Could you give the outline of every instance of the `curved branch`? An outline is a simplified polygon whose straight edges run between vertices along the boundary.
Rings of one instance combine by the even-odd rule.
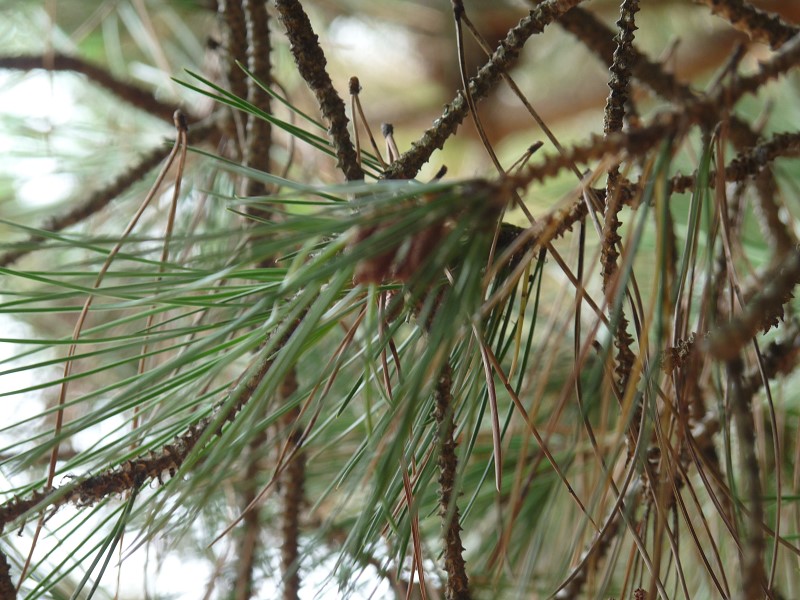
[[[484,98],[516,60],[528,38],[543,31],[546,26],[559,18],[573,7],[579,4],[582,0],[547,0],[536,7],[512,29],[508,33],[489,60],[468,83],[472,99],[477,100]],[[413,146],[389,166],[385,174],[386,179],[409,179],[414,177],[436,149],[441,149],[448,138],[455,133],[458,127],[469,113],[469,107],[463,94],[460,90],[455,99],[445,106],[443,113]]]
[[[727,20],[735,28],[745,33],[754,41],[767,43],[774,49],[780,47],[800,32],[800,28],[787,23],[778,16],[758,9],[743,0],[699,0],[711,8],[712,12]]]
[[[169,153],[169,149],[159,146],[144,154],[136,164],[120,175],[111,183],[93,193],[84,201],[65,214],[53,217],[38,228],[44,231],[54,233],[81,222],[104,208],[159,164]],[[33,235],[23,242],[18,243],[19,248],[0,255],[0,268],[14,263],[22,257],[40,248],[40,244],[47,238],[41,235]],[[217,119],[210,119],[189,130],[186,141],[191,144],[196,144],[208,138],[218,127]]]
[[[174,111],[181,107],[177,104],[162,102],[155,98],[152,93],[133,84],[119,80],[112,76],[110,72],[104,68],[92,64],[78,57],[56,53],[52,55],[28,55],[0,57],[0,69],[27,71],[38,69],[44,69],[50,71],[65,71],[79,73],[133,106],[172,124]]]
[[[314,32],[308,17],[297,0],[275,0],[280,19],[284,25],[290,42],[290,48],[299,72],[317,99],[321,113],[329,126],[328,132],[338,159],[337,165],[342,171],[348,181],[360,180],[364,178],[364,173],[359,165],[355,151],[348,132],[348,120],[345,113],[345,104],[336,91],[325,68],[327,61],[318,41],[318,37]]]
[[[206,432],[219,418],[227,403],[227,399],[221,402],[211,414],[190,427],[170,444],[165,445],[159,452],[148,452],[121,465],[97,475],[86,476],[69,485],[34,492],[26,498],[14,498],[0,505],[0,534],[5,526],[31,510],[49,508],[54,511],[67,504],[82,506],[93,505],[109,495],[120,494],[140,486],[146,481],[161,480],[165,472],[172,477]],[[219,435],[223,426],[231,422],[252,396],[261,381],[272,365],[272,359],[263,359],[243,385],[235,385],[230,394],[237,396],[235,404],[228,409],[215,433]]]

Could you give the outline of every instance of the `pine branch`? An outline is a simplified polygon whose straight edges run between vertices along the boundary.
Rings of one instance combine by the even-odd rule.
[[[0,549],[0,598],[7,600],[14,600],[17,596],[17,592],[10,575],[10,566],[6,556]]]
[[[271,45],[269,29],[269,19],[265,0],[244,0],[244,10],[247,33],[247,47],[248,69],[263,85],[270,85],[272,77],[271,72]],[[247,121],[246,134],[245,165],[266,172],[270,172],[271,124],[267,121],[249,113]],[[247,78],[247,99],[250,104],[269,114],[271,110],[271,96],[258,84],[254,78]],[[249,196],[257,196],[266,194],[265,184],[250,179],[244,193]]]
[[[306,456],[304,451],[298,447],[302,440],[302,430],[296,421],[300,414],[299,406],[285,415],[284,422],[290,429],[289,439],[293,446],[293,452],[288,464],[281,476],[281,483],[284,488],[281,533],[281,570],[283,585],[283,600],[298,600],[301,581],[299,571],[300,557],[299,546],[300,524],[300,513],[305,498]],[[281,395],[284,399],[289,398],[297,389],[296,373],[292,369],[282,384]]]
[[[786,73],[800,64],[800,35],[788,43],[769,60],[761,63],[756,73],[737,78],[726,86],[720,86],[714,94],[694,99],[677,108],[657,114],[649,124],[626,133],[615,133],[602,138],[594,135],[584,144],[567,149],[565,153],[546,157],[543,162],[529,166],[512,176],[507,177],[510,184],[517,189],[524,188],[536,181],[542,181],[557,174],[572,163],[583,164],[601,157],[616,157],[624,153],[639,157],[667,138],[680,139],[691,126],[700,126],[711,130],[719,120],[721,106],[733,107],[744,95],[757,92],[765,83]]]
[[[243,385],[234,387],[230,393],[236,395],[234,404],[222,415],[227,399],[219,404],[213,413],[192,425],[171,444],[167,444],[158,452],[149,452],[100,474],[84,477],[64,486],[35,492],[26,498],[14,498],[0,505],[0,534],[6,525],[35,508],[43,509],[50,508],[53,512],[67,504],[83,507],[94,504],[109,496],[127,492],[149,481],[162,481],[165,472],[173,476],[203,436],[218,419],[222,419],[214,434],[218,436],[225,424],[230,423],[249,400],[272,365],[272,359],[262,359],[258,366]]]
[[[261,520],[261,507],[257,506],[245,512],[240,529],[240,537],[237,543],[236,581],[234,591],[235,600],[249,600],[253,595],[253,580],[262,531]],[[247,465],[242,483],[243,488],[240,505],[244,510],[254,501],[258,492],[258,479],[262,466],[260,465],[267,439],[266,430],[262,430],[253,438],[248,447]]]
[[[156,99],[151,92],[130,83],[121,81],[112,76],[110,72],[104,68],[92,64],[78,57],[57,53],[50,55],[29,55],[0,57],[0,69],[27,71],[38,69],[44,69],[50,71],[64,71],[80,73],[95,83],[131,105],[172,124],[174,112],[181,107],[176,104],[165,103]]]
[[[700,0],[711,8],[713,13],[727,20],[735,28],[745,33],[754,41],[767,43],[774,49],[779,48],[800,32],[800,28],[785,22],[777,15],[771,14],[754,7],[744,0]]]
[[[758,216],[767,239],[774,249],[776,257],[780,258],[789,251],[796,241],[791,229],[779,218],[779,207],[775,200],[777,186],[773,174],[767,169],[758,174],[755,181]],[[633,46],[628,51],[628,59],[632,75],[656,93],[667,99],[679,102],[692,102],[696,94],[687,86],[677,81],[673,75],[663,70],[659,64],[650,61]],[[592,14],[580,8],[576,8],[565,15],[558,23],[584,42],[605,64],[612,65],[614,49],[612,38],[614,32]],[[758,143],[759,135],[744,121],[735,115],[729,115],[731,140],[740,152]]]
[[[231,92],[240,98],[247,98],[248,91],[245,72],[238,65],[247,63],[247,28],[242,4],[244,0],[218,0],[218,12],[221,16],[224,23],[224,72],[227,84]],[[231,110],[232,118],[228,123],[229,130],[228,134],[232,141],[238,157],[244,155],[245,135],[245,128],[241,121],[242,115],[237,111]]]
[[[337,165],[342,171],[348,181],[362,180],[364,176],[348,132],[348,120],[346,116],[344,103],[336,91],[326,69],[327,60],[318,42],[318,36],[314,33],[309,19],[298,0],[275,0],[280,19],[284,25],[290,42],[290,48],[299,72],[317,99],[322,116],[328,124],[328,133],[338,160]]]
[[[755,598],[763,596],[766,589],[766,576],[763,563],[765,542],[762,530],[764,515],[763,498],[760,479],[760,471],[755,447],[756,436],[752,410],[752,394],[749,394],[743,379],[743,362],[737,353],[725,363],[729,386],[729,401],[737,431],[737,439],[739,447],[740,460],[749,512],[749,520],[741,549],[740,560],[742,571],[742,598]]]
[[[778,324],[779,319],[783,318],[784,311],[783,307],[793,296],[794,287],[800,282],[800,247],[796,247],[778,266],[768,272],[763,278],[765,285],[747,304],[742,313],[712,333],[706,346],[712,357],[725,361],[732,360],[759,330],[767,331]]]
[[[471,598],[463,553],[463,548],[460,534],[461,528],[457,503],[453,495],[456,490],[457,459],[454,435],[455,425],[453,419],[452,392],[452,376],[451,367],[448,362],[443,368],[434,394],[435,402],[434,416],[437,424],[437,435],[441,445],[438,461],[440,494],[439,503],[439,513],[444,531],[444,568],[447,574],[445,593],[445,600],[467,600]]]
[[[614,53],[610,69],[610,78],[608,84],[610,91],[605,110],[604,129],[605,134],[622,131],[626,103],[629,99],[632,55],[635,26],[634,14],[639,11],[638,0],[623,0],[617,25],[619,30],[617,37],[617,47]],[[617,232],[621,224],[618,214],[622,206],[616,190],[619,179],[619,165],[615,164],[608,171],[605,214],[601,255],[603,290],[607,292],[617,267],[618,247],[621,238]]]
[[[794,132],[775,133],[769,140],[750,148],[736,156],[725,168],[724,178],[726,182],[741,182],[757,175],[777,158],[782,157],[795,157],[800,155],[800,133]],[[692,190],[696,184],[696,174],[690,175],[676,175],[670,180],[669,191],[675,193],[682,193]],[[709,185],[713,188],[716,184],[716,171],[709,171]]]
[[[91,194],[85,201],[72,208],[68,213],[51,218],[38,228],[44,231],[54,233],[75,225],[98,213],[132,186],[160,163],[169,154],[169,150],[159,146],[144,154],[137,163],[120,175],[113,182]],[[33,235],[26,240],[17,244],[19,248],[0,255],[0,266],[5,267],[14,263],[22,257],[34,251],[42,249],[42,244],[47,238],[41,235]],[[212,118],[190,129],[187,135],[188,144],[197,144],[209,138],[218,128],[218,119]]]
[[[515,63],[525,43],[531,36],[542,32],[545,28],[583,0],[547,0],[531,10],[529,14],[510,30],[488,61],[469,82],[469,89],[473,100],[477,101],[487,96],[509,68]],[[389,166],[384,175],[385,179],[412,179],[436,149],[441,149],[448,138],[455,133],[458,127],[468,115],[469,107],[464,95],[460,90],[454,100],[446,105],[441,116],[434,121],[434,126],[426,130],[420,139],[412,144],[412,147]]]

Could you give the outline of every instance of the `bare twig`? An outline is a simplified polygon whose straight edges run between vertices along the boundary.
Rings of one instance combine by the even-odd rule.
[[[727,361],[738,355],[741,348],[749,342],[759,329],[766,331],[778,324],[778,320],[783,317],[783,306],[792,296],[793,289],[800,281],[800,246],[787,256],[783,262],[764,276],[765,287],[750,300],[742,313],[713,333],[707,343],[708,351],[717,359]]]
[[[14,600],[17,596],[17,591],[11,579],[10,568],[7,558],[4,553],[0,550],[0,598],[8,600]]]
[[[454,429],[451,384],[451,367],[446,363],[440,375],[434,396],[436,403],[434,414],[437,424],[438,437],[441,444],[441,448],[438,461],[440,494],[439,503],[439,513],[443,520],[442,525],[444,532],[444,566],[447,576],[445,600],[467,600],[471,597],[468,582],[460,533],[461,529],[457,504],[454,494],[456,487],[457,459],[455,449]]]
[[[743,364],[740,356],[736,355],[725,363],[730,387],[729,400],[737,430],[741,464],[750,514],[744,542],[741,551],[742,579],[742,598],[756,598],[764,595],[766,580],[763,562],[764,544],[764,536],[762,530],[764,511],[758,461],[755,448],[755,431],[751,405],[752,395],[748,393],[743,380]]]
[[[737,29],[746,33],[754,41],[767,43],[773,48],[779,48],[795,35],[800,32],[800,28],[789,24],[784,21],[777,15],[771,14],[756,8],[744,0],[700,0],[711,8],[713,13],[718,15],[727,20]]]
[[[299,72],[317,98],[321,113],[328,125],[328,132],[338,159],[337,165],[349,181],[364,179],[364,174],[359,164],[348,130],[348,120],[345,114],[345,105],[335,89],[326,69],[327,61],[302,5],[296,0],[275,0],[280,19],[285,26],[290,43],[290,48]]]
[[[630,68],[635,26],[634,15],[639,9],[637,0],[624,0],[621,6],[619,19],[617,23],[619,30],[617,37],[617,47],[614,53],[610,71],[611,75],[608,84],[610,91],[605,110],[604,134],[622,131],[626,103],[629,97],[630,80],[631,72]],[[621,224],[618,217],[621,206],[619,195],[616,191],[619,177],[619,167],[617,163],[608,169],[607,190],[601,259],[604,290],[609,291],[611,279],[616,271],[616,263],[618,255],[617,246],[621,239],[617,232]]]
[[[302,440],[302,429],[296,421],[300,415],[300,409],[297,407],[285,415],[283,422],[289,429],[289,441],[293,445],[291,457],[287,459],[287,467],[279,477],[284,490],[281,529],[282,534],[281,545],[281,570],[283,585],[283,600],[298,600],[301,580],[299,571],[300,557],[299,537],[300,533],[300,516],[305,496],[306,454],[300,447]],[[297,390],[296,372],[292,369],[283,382],[281,388],[281,396],[286,400]]]
[[[191,426],[171,444],[167,444],[157,453],[149,452],[100,474],[80,478],[64,486],[33,493],[28,498],[14,498],[0,506],[0,532],[9,523],[35,508],[55,510],[67,504],[82,506],[94,504],[109,496],[124,493],[147,481],[160,480],[165,472],[173,476],[207,430],[219,420],[215,434],[219,436],[223,425],[232,421],[253,394],[272,364],[271,360],[262,358],[247,380],[232,387],[229,397],[220,403],[212,414]],[[226,410],[226,405],[232,396],[235,400],[232,406]]]
[[[247,33],[247,46],[248,70],[265,85],[270,85],[271,77],[270,40],[268,14],[265,0],[244,0],[244,9]],[[252,114],[247,115],[245,161],[247,166],[266,172],[270,171],[271,126],[269,122]],[[252,77],[247,79],[247,101],[266,113],[270,113],[271,97]],[[266,194],[266,188],[263,183],[249,179],[246,189],[246,195],[255,196]]]
[[[171,124],[174,111],[180,107],[176,104],[165,103],[156,99],[151,92],[130,83],[118,80],[106,69],[92,64],[78,57],[56,53],[48,56],[36,55],[10,56],[0,57],[0,69],[30,71],[36,69],[44,69],[52,71],[68,71],[80,73],[126,102]]]
[[[469,82],[469,88],[474,102],[484,98],[500,79],[503,73],[513,65],[527,39],[533,35],[542,32],[544,28],[580,2],[582,0],[548,0],[536,7],[511,30],[500,44],[490,59]],[[385,174],[386,179],[406,179],[413,178],[435,150],[442,148],[446,140],[455,133],[458,127],[468,115],[469,109],[468,104],[463,93],[459,92],[454,100],[445,106],[443,113],[412,147],[396,161],[390,165]]]
[[[247,63],[247,28],[242,4],[244,0],[220,0],[218,4],[218,11],[224,22],[224,37],[225,77],[231,92],[240,98],[247,98],[247,86],[245,74],[237,63],[243,64]],[[232,120],[228,122],[232,130],[228,133],[233,140],[237,155],[241,157],[244,153],[245,141],[245,127],[242,123],[242,115],[237,111],[232,111]]]
[[[256,507],[244,513],[242,525],[240,529],[240,538],[237,542],[236,578],[234,592],[235,600],[249,600],[253,595],[253,579],[260,539],[262,532],[260,507]],[[242,484],[242,507],[246,507],[253,501],[258,490],[258,477],[262,468],[261,462],[267,438],[266,430],[259,431],[248,446],[247,464]]]
[[[82,221],[99,212],[128,189],[162,161],[170,152],[160,146],[151,150],[140,158],[139,162],[117,177],[115,181],[91,194],[85,201],[79,204],[67,213],[50,219],[38,228],[48,232],[58,232]],[[39,235],[33,235],[23,242],[18,243],[19,248],[0,255],[0,266],[8,266],[29,253],[42,248],[41,244],[47,237]],[[218,119],[212,118],[197,126],[191,128],[187,135],[188,144],[196,144],[210,137],[218,128]]]

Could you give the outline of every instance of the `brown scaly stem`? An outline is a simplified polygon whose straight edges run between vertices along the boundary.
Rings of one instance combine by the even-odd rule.
[[[14,600],[17,596],[17,592],[10,575],[10,566],[4,553],[0,550],[0,598],[7,600]]]
[[[574,147],[559,155],[546,157],[544,161],[521,170],[518,174],[508,177],[509,183],[518,189],[556,175],[571,162],[582,163],[605,156],[612,156],[626,152],[632,155],[641,155],[670,137],[678,141],[690,125],[713,127],[719,120],[719,106],[733,106],[745,95],[756,92],[765,83],[785,73],[800,64],[800,35],[784,45],[770,60],[760,64],[756,73],[738,78],[726,86],[720,86],[715,93],[686,103],[681,107],[660,113],[653,118],[650,124],[626,133],[617,133],[601,138],[593,135],[586,144]]]
[[[244,514],[240,531],[241,538],[237,542],[236,582],[234,592],[235,600],[249,600],[253,595],[253,577],[260,537],[262,532],[260,507],[255,507]],[[247,507],[254,500],[258,490],[258,478],[264,465],[260,465],[267,439],[266,430],[261,430],[249,444],[248,451],[247,465],[242,483],[243,489],[241,507]]]
[[[445,600],[467,600],[471,597],[467,577],[460,533],[461,529],[457,504],[453,494],[456,489],[457,460],[454,433],[455,426],[452,414],[452,372],[449,363],[443,367],[434,395],[435,403],[434,415],[437,425],[437,435],[441,445],[438,461],[440,494],[439,503],[439,515],[443,518],[442,526],[444,530],[444,567],[447,574],[445,593]]]
[[[620,10],[620,17],[617,23],[618,28],[617,43],[610,69],[610,78],[608,84],[610,91],[605,110],[604,131],[605,135],[622,131],[625,112],[625,105],[629,98],[633,41],[636,28],[634,16],[639,9],[638,0],[623,0]],[[611,292],[612,287],[611,283],[617,270],[618,247],[621,240],[618,231],[621,224],[618,215],[622,207],[622,197],[618,188],[620,180],[619,167],[617,163],[609,169],[606,190],[606,199],[601,256],[603,288],[606,293]],[[624,314],[620,312],[615,339],[617,350],[616,364],[617,383],[621,394],[624,395],[630,372],[636,358],[630,348],[632,339],[627,330],[628,323]],[[634,427],[630,433],[632,440],[636,441],[638,434]],[[632,423],[638,424],[640,415],[635,412]]]
[[[164,160],[169,153],[168,149],[157,147],[142,156],[139,161],[109,184],[93,193],[84,201],[65,214],[52,218],[38,228],[51,233],[60,231],[85,220],[103,209]],[[47,238],[35,235],[19,243],[20,248],[0,255],[0,266],[9,266],[24,256],[41,248],[41,243]],[[206,139],[218,129],[217,119],[213,118],[191,128],[187,135],[188,144],[196,144]]]
[[[578,38],[606,64],[610,66],[613,61],[613,55],[615,51],[614,32],[593,14],[581,8],[577,8],[567,12],[557,23]],[[690,88],[680,82],[670,73],[664,70],[660,64],[651,61],[633,46],[627,51],[631,61],[629,67],[633,77],[649,87],[652,91],[665,98],[683,102],[690,101],[694,98],[694,94]]]
[[[795,132],[775,133],[769,140],[747,149],[735,157],[725,168],[725,173],[724,177],[727,182],[740,182],[757,175],[775,159],[781,157],[792,157],[800,155],[800,133]],[[692,190],[696,183],[696,175],[677,175],[670,180],[669,191],[675,193],[682,193]],[[709,185],[713,188],[716,183],[716,172],[712,170],[709,174]]]
[[[225,67],[224,71],[227,85],[230,91],[240,98],[247,98],[247,88],[246,75],[236,63],[247,64],[247,30],[243,7],[243,0],[218,0],[218,11],[224,22],[224,61]],[[232,111],[233,118],[227,123],[231,129],[228,134],[234,142],[233,146],[238,157],[244,153],[244,126],[241,121],[241,114],[237,111]]]
[[[800,33],[800,28],[787,23],[778,16],[758,9],[743,0],[699,0],[711,8],[712,12],[729,21],[732,26],[745,33],[754,41],[767,43],[774,49],[779,48],[794,36]]]
[[[782,257],[795,242],[795,237],[779,216],[779,208],[775,201],[775,183],[773,174],[767,170],[756,176],[757,210],[766,238],[774,248],[776,257]],[[628,53],[631,72],[636,79],[664,98],[677,102],[692,102],[697,97],[690,87],[680,82],[671,74],[663,70],[660,64],[648,60],[646,56],[632,46]],[[559,24],[578,38],[606,64],[612,65],[614,52],[613,31],[591,13],[580,8],[576,8],[564,15]],[[734,115],[730,117],[730,139],[741,153],[758,143],[759,135],[751,129],[750,125]]]
[[[116,79],[104,68],[92,64],[78,57],[58,53],[51,55],[29,55],[0,57],[0,69],[27,71],[38,69],[43,69],[51,71],[68,71],[80,73],[134,107],[138,108],[171,124],[175,110],[180,108],[177,104],[165,103],[156,99],[152,93],[133,84]]]
[[[781,263],[767,273],[763,278],[765,285],[747,304],[742,313],[712,333],[706,345],[707,350],[715,358],[725,361],[732,360],[759,330],[767,331],[778,324],[779,319],[783,317],[783,306],[792,296],[793,289],[800,281],[800,247],[796,247]]]
[[[761,528],[764,520],[764,511],[758,461],[755,448],[755,430],[752,412],[752,394],[749,394],[743,379],[743,362],[737,354],[725,362],[729,383],[729,402],[738,434],[740,458],[746,496],[750,513],[745,537],[741,549],[742,583],[742,598],[763,598],[766,579],[763,562],[764,546],[764,535]]]
[[[318,42],[318,37],[314,32],[308,17],[298,0],[276,0],[275,4],[281,21],[285,26],[290,43],[290,48],[299,72],[317,99],[321,113],[328,125],[328,133],[338,160],[337,165],[342,171],[348,181],[360,180],[364,178],[364,174],[359,164],[348,130],[348,120],[346,116],[344,103],[336,91],[325,68],[327,63],[325,56]]]
[[[281,475],[281,483],[284,488],[281,531],[282,535],[281,550],[281,570],[283,585],[282,600],[298,600],[301,583],[299,569],[300,557],[299,546],[300,524],[300,513],[304,502],[305,472],[306,456],[304,451],[298,447],[302,440],[302,429],[296,421],[300,414],[300,409],[297,407],[285,415],[284,422],[290,429],[290,441],[297,450],[290,459],[286,468]],[[291,397],[297,387],[296,374],[292,370],[282,384],[281,395],[284,399]]]
[[[36,491],[26,498],[14,498],[0,505],[0,533],[4,526],[35,508],[50,508],[52,512],[67,504],[82,506],[92,505],[111,495],[121,494],[141,485],[146,481],[161,480],[164,473],[174,474],[210,427],[220,418],[219,424],[213,434],[218,436],[225,424],[231,422],[253,394],[272,364],[271,359],[261,359],[260,364],[241,387],[235,386],[231,393],[237,396],[233,405],[223,414],[226,402],[221,403],[211,414],[190,427],[170,444],[165,445],[159,452],[148,452],[119,466],[97,475],[83,477],[70,484],[47,491]]]
[[[605,109],[604,134],[622,131],[625,112],[625,105],[629,98],[631,51],[636,28],[634,18],[635,13],[639,10],[638,0],[623,0],[620,11],[620,17],[617,23],[619,30],[617,37],[617,47],[613,56],[608,85],[610,92]],[[619,165],[615,164],[609,169],[606,190],[607,190],[601,259],[603,280],[603,288],[607,293],[617,267],[618,245],[621,240],[618,231],[621,224],[617,215],[622,207],[617,190],[619,178]]]
[[[543,31],[546,26],[556,20],[573,7],[579,4],[581,0],[549,0],[537,6],[510,31],[489,60],[468,83],[472,99],[477,101],[487,96],[500,80],[505,72],[516,62],[521,50],[528,38]],[[404,153],[388,167],[384,176],[388,179],[409,179],[414,177],[436,149],[441,149],[448,138],[455,133],[458,127],[469,114],[469,106],[463,93],[459,92],[453,101],[446,105],[441,116],[434,122],[434,126],[426,130],[420,139],[413,143],[411,149]]]
[[[257,79],[267,86],[271,83],[271,71],[269,19],[265,0],[244,0],[244,10],[247,34],[247,46],[248,68]],[[266,172],[270,171],[271,126],[269,122],[254,115],[247,115],[245,161],[247,166]],[[271,113],[271,96],[252,78],[247,78],[247,101],[266,113]],[[261,182],[248,180],[245,195],[256,196],[266,194],[266,186]]]

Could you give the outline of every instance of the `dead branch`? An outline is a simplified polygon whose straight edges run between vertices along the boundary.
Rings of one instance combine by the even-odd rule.
[[[284,25],[290,42],[290,48],[299,72],[317,98],[321,114],[329,126],[328,133],[338,160],[337,165],[342,171],[348,181],[360,180],[365,177],[361,168],[348,132],[348,120],[346,116],[344,103],[338,94],[325,68],[327,61],[309,19],[298,0],[275,0],[280,19]]]
[[[544,28],[582,1],[580,0],[547,0],[531,10],[529,14],[510,30],[488,61],[469,82],[469,87],[472,98],[477,101],[485,97],[501,79],[503,74],[515,63],[524,44],[531,36],[542,32]],[[454,100],[446,105],[441,116],[435,120],[433,126],[425,131],[420,139],[413,143],[411,149],[404,153],[388,167],[384,175],[385,179],[409,179],[414,177],[436,149],[441,149],[448,138],[455,133],[458,127],[468,115],[469,108],[464,94],[459,91]]]
[[[92,64],[78,57],[56,53],[51,55],[29,55],[0,57],[0,69],[27,71],[38,69],[44,69],[50,71],[63,71],[79,73],[131,105],[172,124],[174,112],[181,107],[177,104],[162,102],[155,98],[152,93],[133,84],[116,79],[107,69]]]

